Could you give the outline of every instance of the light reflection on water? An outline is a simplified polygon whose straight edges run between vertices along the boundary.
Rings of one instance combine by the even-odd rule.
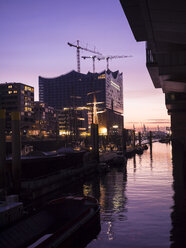
[[[172,228],[171,220],[172,206],[174,205],[173,198],[174,193],[172,188],[173,180],[172,173],[171,146],[166,144],[154,143],[151,152],[149,148],[141,156],[137,155],[133,158],[129,159],[127,163],[127,172],[124,172],[124,168],[114,168],[108,173],[100,178],[99,189],[95,190],[93,188],[94,183],[84,184],[84,193],[94,195],[99,200],[101,207],[101,231],[97,239],[92,241],[87,247],[89,248],[110,247],[126,247],[131,248],[140,247],[144,248],[146,247],[151,248],[170,247],[170,232]]]

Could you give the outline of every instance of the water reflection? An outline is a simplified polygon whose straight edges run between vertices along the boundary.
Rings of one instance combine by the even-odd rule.
[[[147,248],[170,247],[170,236],[171,222],[170,218],[171,208],[173,204],[172,197],[173,192],[171,187],[172,183],[172,168],[170,146],[166,146],[165,144],[153,144],[153,147],[144,152],[144,154],[140,156],[138,155],[128,160],[127,167],[127,173],[122,170],[118,170],[114,168],[106,175],[102,178],[100,178],[100,199],[99,197],[101,208],[101,223],[102,229],[97,240],[92,241],[87,247],[89,248],[110,247],[133,247],[131,248],[140,247]]]
[[[134,174],[136,171],[136,155],[134,155],[133,159],[134,169]]]
[[[101,231],[97,239],[93,240],[87,247],[89,248],[110,247],[115,248],[119,247],[136,248],[140,247],[147,248],[186,248],[186,196],[185,161],[182,147],[177,146],[173,146],[172,151],[170,145],[157,143],[153,143],[153,145],[141,155],[137,155],[127,161],[127,169],[122,165],[118,168],[111,168],[109,173],[99,176],[97,173],[93,178],[89,178],[85,181],[78,182],[73,187],[64,189],[59,193],[62,195],[79,195],[81,194],[94,196],[99,200],[101,208]]]
[[[152,143],[149,145],[150,151],[150,166],[152,170],[153,168],[153,160],[152,147],[153,144]]]

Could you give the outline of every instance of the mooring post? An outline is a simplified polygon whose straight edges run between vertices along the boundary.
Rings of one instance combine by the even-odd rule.
[[[139,146],[141,146],[141,132],[139,132],[138,135],[139,142]]]
[[[20,189],[21,181],[21,148],[20,129],[20,113],[18,112],[12,112],[11,115],[12,134],[12,172],[14,189],[14,193],[19,193]]]
[[[123,155],[127,154],[126,153],[126,144],[128,136],[128,132],[127,129],[124,128],[122,131],[122,147]]]
[[[98,124],[92,123],[91,126],[91,136],[92,150],[93,152],[97,162],[99,162],[99,141],[98,128]]]
[[[4,200],[5,196],[5,173],[6,155],[6,148],[5,131],[5,125],[6,111],[4,109],[0,109],[0,200]]]
[[[152,131],[150,131],[149,134],[149,144],[152,145]]]
[[[133,141],[133,145],[132,143],[134,149],[135,147],[136,139],[135,134],[135,130],[133,130],[132,135]]]
[[[150,153],[152,153],[152,131],[150,131],[149,134],[149,141],[150,149]]]

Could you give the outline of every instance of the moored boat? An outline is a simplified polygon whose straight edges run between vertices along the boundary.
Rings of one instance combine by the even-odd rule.
[[[69,168],[78,168],[82,166],[83,164],[83,157],[85,153],[85,151],[75,151],[72,149],[62,149],[62,148],[56,151],[45,152],[41,151],[33,151],[26,155],[28,156],[22,156],[21,159],[21,170],[22,178],[26,179],[31,178],[39,177],[45,175],[46,175],[59,170]],[[9,169],[10,172],[11,170],[12,159],[10,156],[6,161],[7,166]]]
[[[64,197],[59,199],[51,201],[47,206],[35,214],[23,219],[19,221],[15,224],[5,229],[0,232],[0,247],[7,248],[11,247],[12,248],[24,247],[33,248],[63,247],[65,248],[74,247],[84,247],[91,240],[96,237],[100,230],[100,226],[99,205],[96,199],[92,197]]]

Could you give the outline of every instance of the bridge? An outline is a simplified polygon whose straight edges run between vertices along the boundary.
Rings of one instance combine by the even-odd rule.
[[[181,0],[177,1],[173,0],[120,0],[123,9],[135,38],[138,41],[146,41],[146,65],[152,80],[155,88],[162,88],[162,90],[165,95],[165,103],[171,119],[172,141],[181,145],[186,152],[186,0]]]

